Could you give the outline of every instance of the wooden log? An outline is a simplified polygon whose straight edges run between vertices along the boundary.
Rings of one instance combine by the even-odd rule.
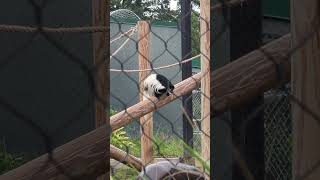
[[[320,115],[320,87],[319,83],[320,79],[320,33],[319,29],[320,15],[320,2],[317,0],[309,0],[307,1],[293,0],[291,6],[291,20],[292,41],[293,47],[301,46],[292,56],[292,93],[296,100],[300,102],[312,112],[319,117]],[[315,117],[294,101],[292,101],[293,139],[293,179],[316,180],[320,179],[320,171],[319,167],[320,153],[320,146],[319,141],[320,131],[319,120],[316,120]],[[310,37],[308,41],[305,41],[306,37]],[[300,46],[303,42],[304,44]]]
[[[279,81],[274,63],[260,51],[256,50],[234,62],[227,65],[214,72],[211,79],[213,86],[212,94],[214,101],[211,102],[211,112],[215,115],[245,103],[259,94],[277,86]],[[55,162],[70,174],[83,177],[89,179],[93,179],[104,173],[105,169],[105,162],[109,158],[106,153],[108,146],[105,142],[107,141],[107,129],[105,125],[93,131],[59,147],[53,151]],[[115,130],[131,122],[133,119],[138,118],[163,106],[174,100],[179,96],[181,96],[199,87],[199,82],[201,78],[201,74],[197,74],[179,83],[178,83],[174,92],[177,96],[172,95],[162,100],[158,101],[152,97],[152,101],[146,100],[118,113],[110,118],[111,129]],[[54,179],[66,177],[52,164],[46,166],[49,154],[45,154],[19,167],[0,176],[0,180],[5,180]],[[270,53],[277,63],[282,63],[283,70],[283,78],[284,82],[290,81],[290,61],[285,58],[289,52],[291,40],[289,35],[287,35],[263,47],[264,50]]]
[[[282,74],[284,83],[290,81],[290,62],[287,57],[287,56],[290,51],[290,35],[285,35],[285,36],[261,48],[271,56],[269,57],[259,50],[254,51],[223,67],[213,72],[211,80],[213,101],[211,101],[210,111],[212,115],[217,115],[225,111],[239,106],[243,103],[245,103],[258,96],[259,94],[277,86],[279,82],[278,74],[276,69],[275,62],[280,64],[283,68]],[[148,100],[143,101],[120,112],[110,118],[110,125],[113,130],[119,129],[129,123],[134,119],[138,118],[163,106],[171,102],[177,98],[189,92],[198,88],[201,77],[201,73],[199,73],[175,85],[175,89],[173,95],[167,97],[159,101],[156,98],[152,97]],[[270,58],[274,58],[274,62],[270,60]]]
[[[250,102],[250,100],[260,95],[260,94],[278,86],[281,79],[284,83],[290,81],[290,65],[291,63],[288,57],[291,49],[291,39],[289,34],[288,34],[264,46],[258,50],[253,51],[233,62],[228,64],[214,72],[212,76],[212,97],[211,113],[215,116],[229,109],[233,109],[240,106],[244,103]],[[281,70],[280,75],[277,72],[276,64],[280,64]]]
[[[140,118],[141,142],[141,158],[144,166],[148,164],[153,162],[153,145],[152,141],[153,135],[153,113],[151,112],[147,114]],[[150,64],[149,52],[150,40],[150,27],[149,22],[145,21],[139,21],[138,24],[138,37],[139,41],[138,44],[138,48],[139,70],[150,69],[151,65]],[[139,72],[139,77],[140,97],[140,101],[142,101],[146,99],[146,95],[144,93],[144,85],[143,83],[146,78],[150,73],[150,71],[141,71],[143,72]]]
[[[109,151],[109,145],[105,142],[107,142],[107,134],[106,127],[102,126],[89,133],[74,140],[55,149],[52,154],[53,154],[54,163],[48,160],[48,154],[43,155],[5,174],[0,176],[0,180],[42,180],[71,179],[64,175],[63,175],[60,169],[63,169],[65,173],[73,177],[73,179],[94,179],[106,172],[108,170],[106,166],[106,161],[109,160],[106,151]],[[57,170],[56,165],[58,165],[62,168],[58,169]]]
[[[200,40],[201,48],[201,71],[202,75],[201,80],[201,129],[202,132],[201,137],[201,155],[204,161],[209,162],[210,160],[210,114],[211,116],[210,109],[210,78],[211,74],[210,67],[210,1],[206,0],[200,0],[200,33],[201,35]]]
[[[143,165],[142,161],[138,158],[135,157],[120,149],[119,149],[112,145],[110,145],[110,158],[117,160],[117,161],[134,168],[139,171],[141,171],[143,166]]]

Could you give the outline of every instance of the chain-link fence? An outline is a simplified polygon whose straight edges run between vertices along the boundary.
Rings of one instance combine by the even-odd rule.
[[[305,32],[301,42],[291,44],[291,36],[287,35],[275,40],[270,36],[270,44],[262,47],[259,25],[260,1],[238,0],[209,2],[204,0],[184,1],[173,10],[170,1],[92,1],[92,5],[86,1],[59,2],[47,0],[39,1],[29,0],[20,4],[24,9],[18,12],[14,1],[3,2],[0,26],[1,48],[3,52],[0,57],[0,80],[3,84],[0,95],[0,113],[5,121],[1,127],[1,139],[5,139],[0,153],[1,173],[0,179],[109,179],[134,179],[138,178],[161,179],[203,179],[232,176],[242,179],[292,179],[292,164],[293,140],[291,106],[299,108],[319,123],[319,114],[292,94],[286,85],[290,79],[291,56],[319,32],[319,22],[315,20],[310,32]],[[36,153],[24,161],[10,155],[10,151],[24,153],[28,151]],[[309,172],[299,175],[303,180],[316,170],[319,164],[316,159]],[[212,32],[210,45],[228,55],[210,53],[209,32]],[[210,29],[209,22],[220,25]],[[210,123],[214,123],[214,129],[210,132]],[[219,124],[227,124],[221,129],[217,129]],[[218,68],[214,64],[228,64]],[[210,151],[214,163],[210,164]],[[71,8],[77,9],[77,13],[72,13]],[[221,63],[225,59],[232,59],[226,63]],[[107,13],[108,8],[117,10]],[[256,26],[257,32],[249,31]],[[209,20],[209,11],[213,14]],[[210,149],[210,142],[214,144]]]
[[[264,116],[265,124],[265,173],[266,179],[292,179],[291,166],[292,168],[292,128],[291,107],[290,100],[285,93],[271,91],[265,94],[265,102],[272,98],[272,102],[265,108]]]

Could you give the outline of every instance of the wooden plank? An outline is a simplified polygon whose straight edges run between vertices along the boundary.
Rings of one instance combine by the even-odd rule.
[[[316,168],[320,158],[320,146],[319,141],[320,131],[319,122],[294,101],[292,102],[293,122],[293,137],[294,141],[293,154],[293,179],[317,180],[320,179],[320,169]],[[320,87],[319,83],[320,79],[320,33],[318,28],[309,41],[305,43],[302,47],[295,52],[292,57],[292,92],[294,97],[313,112],[319,116],[320,114]],[[309,0],[307,1],[293,0],[291,4],[291,26],[293,47],[295,47],[303,42],[306,36],[319,27],[320,2],[317,0]]]
[[[209,162],[210,160],[210,115],[211,117],[210,110],[210,78],[211,74],[210,67],[210,1],[206,0],[200,0],[200,30],[201,38],[200,36],[201,62],[201,71],[202,75],[201,80],[201,129],[202,132],[201,137],[201,155],[204,161]]]
[[[234,62],[227,65],[212,73],[211,83],[213,88],[211,112],[216,115],[227,110],[238,106],[251,100],[263,92],[275,87],[278,85],[278,80],[276,70],[273,62],[260,51],[256,50]],[[79,176],[83,175],[84,178],[91,179],[103,174],[104,170],[107,168],[105,162],[109,157],[106,153],[108,147],[106,143],[107,139],[107,127],[105,125],[96,129],[91,132],[57,148],[53,151],[55,162],[60,165],[70,173]],[[154,98],[140,102],[124,111],[118,113],[110,118],[110,124],[113,130],[117,129],[131,122],[133,118],[138,118],[159,108],[169,103],[179,97],[197,88],[201,78],[201,74],[197,74],[192,77],[185,80],[177,84],[174,92],[177,96],[172,95],[162,100],[158,101]],[[58,169],[52,163],[44,167],[48,159],[48,154],[44,155],[25,164],[1,176],[0,180],[31,179],[51,179],[64,177]],[[290,61],[283,57],[287,55],[290,51],[291,43],[290,34],[263,47],[264,51],[269,52],[274,59],[284,67],[283,76],[286,83],[290,80]]]
[[[153,114],[152,112],[147,114],[140,118],[141,142],[141,159],[143,163],[144,167],[145,166],[153,161],[153,145],[152,141],[153,135]],[[150,44],[150,27],[149,22],[145,21],[139,21],[138,24],[138,58],[139,62],[138,62],[140,71],[141,70],[146,69],[150,69],[151,65],[150,64],[149,48]],[[144,87],[143,83],[146,78],[150,73],[150,71],[142,71],[144,72],[139,72],[139,77],[140,97],[140,101],[147,99],[147,97],[144,93]]]

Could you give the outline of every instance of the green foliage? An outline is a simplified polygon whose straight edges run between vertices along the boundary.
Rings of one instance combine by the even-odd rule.
[[[121,149],[126,151],[136,147],[136,144],[129,138],[124,130],[124,128],[123,127],[116,130],[112,133],[111,142],[111,144]]]
[[[111,108],[109,111],[110,112],[106,112],[110,114],[109,115],[110,117],[116,114],[118,112],[116,111]]]
[[[179,138],[164,135],[163,133],[158,135],[154,136],[153,140],[154,146],[154,157],[177,157],[182,156],[185,149],[197,160],[202,164],[206,172],[209,173],[210,171],[210,165],[202,159],[198,152],[187,145]],[[111,136],[111,144],[137,157],[140,157],[141,151],[141,145],[140,138],[131,139],[126,133],[123,127],[114,131]],[[139,173],[133,168],[121,168],[116,170],[116,173],[111,177],[114,179],[135,179]],[[110,109],[109,114],[111,116],[117,113],[115,110]]]
[[[154,145],[154,157],[168,157],[166,158],[175,157],[180,157],[183,155],[184,149],[186,149],[192,157],[202,164],[206,173],[209,174],[210,172],[210,164],[206,162],[202,159],[200,154],[194,149],[190,147],[186,144],[179,138],[169,137],[165,137],[165,135],[158,135],[153,138],[155,143],[158,145]],[[134,168],[130,168],[124,167],[116,170],[112,177],[115,179],[134,179],[137,177],[138,173]],[[129,153],[137,157],[140,157],[141,150],[140,147],[140,139],[136,139],[132,140],[136,146],[135,148],[129,149],[130,151]]]
[[[183,153],[183,142],[181,139],[177,138],[166,138],[162,135],[158,135],[153,137],[153,141],[154,145],[153,144],[154,156],[157,157],[164,157],[162,156],[169,157],[177,157],[182,155]],[[135,156],[140,157],[141,151],[140,146],[141,148],[141,143],[139,138],[137,138],[132,140],[135,145],[136,146],[130,149],[129,150],[130,154],[134,155]]]
[[[200,54],[200,19],[199,21],[200,14],[196,12],[192,12],[191,15],[191,24],[192,28],[191,32],[192,50],[192,55],[195,56],[199,54]]]
[[[148,1],[140,0],[111,0],[110,6],[110,10],[113,11],[119,9],[127,9],[132,11],[136,14],[142,19],[147,20],[154,20],[169,21],[173,21],[177,19],[178,12],[170,9],[170,0],[146,0]]]
[[[111,140],[110,143],[116,147],[125,151],[131,151],[132,149],[136,149],[137,147],[136,143],[132,139],[128,137],[126,131],[125,132],[124,127],[122,127],[112,132],[111,136]],[[116,111],[111,108],[109,112],[110,117],[118,112]]]
[[[155,136],[154,139],[155,144],[154,147],[154,152],[156,157],[164,157],[162,156],[169,157],[178,157],[183,155],[183,142],[181,139],[172,137],[168,138],[164,138],[163,136]]]
[[[170,0],[146,0],[148,1],[140,0],[111,0],[110,7],[111,11],[119,9],[128,9],[132,11],[138,15],[141,19],[146,20],[151,20],[177,22],[181,19],[180,14],[181,10],[180,1],[178,3],[177,10],[170,10]],[[200,54],[200,23],[199,18],[200,14],[195,11],[191,11],[192,41],[192,55],[194,56]],[[192,0],[192,7],[200,7],[200,0]]]
[[[115,180],[136,180],[137,177],[139,173],[136,169],[132,168],[120,168],[116,170],[112,177]]]
[[[154,145],[154,157],[178,157],[182,155],[183,153],[183,142],[180,138],[167,137],[164,135],[157,135],[153,138],[155,143],[158,145]],[[135,180],[138,175],[139,172],[132,168],[123,167],[123,168],[116,169],[115,173],[113,175],[113,179],[118,180],[126,179],[131,180]],[[131,140],[135,143],[135,147],[129,149],[129,153],[137,157],[140,157],[141,151],[140,147],[141,143],[139,138],[138,138]]]
[[[2,174],[6,172],[16,168],[23,164],[24,163],[24,159],[21,157],[15,156],[7,152],[6,151],[4,145],[1,145],[0,148],[0,174]]]

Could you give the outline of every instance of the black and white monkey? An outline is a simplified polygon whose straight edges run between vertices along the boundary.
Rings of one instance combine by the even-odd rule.
[[[165,76],[164,76],[160,74],[150,74],[144,81],[144,100],[150,97],[154,96],[158,99],[164,95],[165,95],[169,96],[172,92],[173,94],[174,86]]]

